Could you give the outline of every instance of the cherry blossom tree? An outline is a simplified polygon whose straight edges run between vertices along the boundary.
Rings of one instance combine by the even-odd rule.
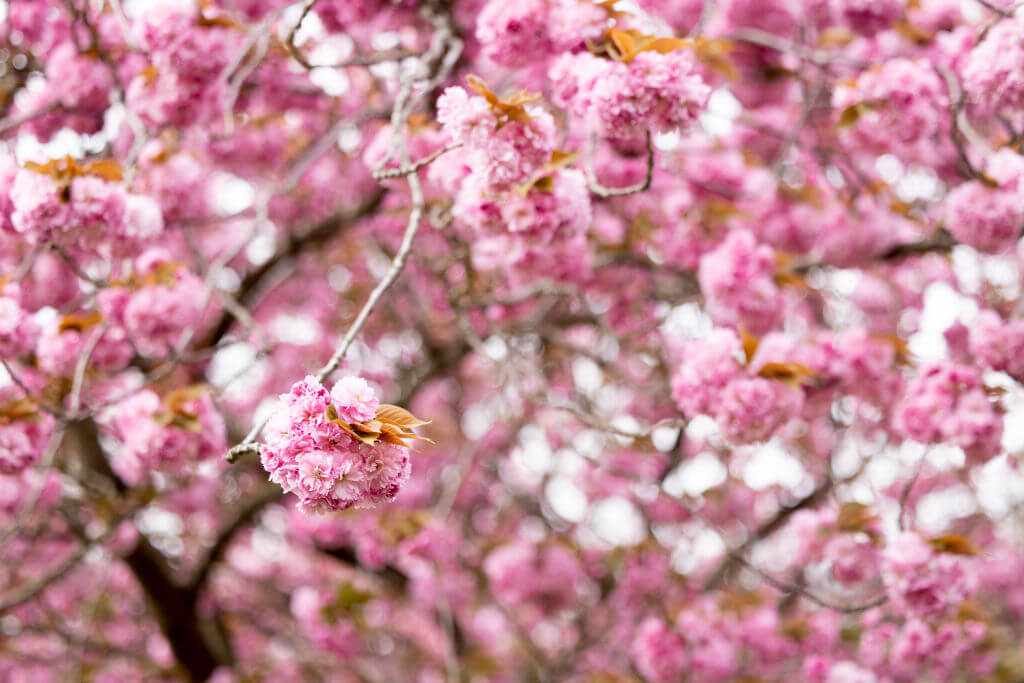
[[[1005,0],[7,0],[0,30],[0,681],[813,681],[1024,680],[1024,400],[1024,6]]]

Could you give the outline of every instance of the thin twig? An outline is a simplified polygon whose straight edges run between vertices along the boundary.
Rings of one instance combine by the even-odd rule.
[[[587,159],[585,164],[589,187],[592,192],[600,197],[605,198],[624,196],[646,191],[650,186],[653,178],[654,160],[654,152],[650,130],[646,134],[646,145],[647,157],[645,177],[641,183],[623,188],[607,188],[598,181],[594,168],[594,160],[596,137],[592,135],[589,142]]]
[[[437,150],[431,154],[407,166],[390,169],[375,170],[373,174],[374,178],[378,180],[390,179],[407,176],[415,172],[438,158],[448,152],[463,146],[463,142],[453,142]]]

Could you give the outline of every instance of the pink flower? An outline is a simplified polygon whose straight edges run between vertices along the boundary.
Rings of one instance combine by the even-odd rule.
[[[945,553],[938,553],[918,534],[911,532],[902,532],[890,541],[883,554],[883,569],[882,574],[890,599],[900,608],[917,615],[928,615],[957,605],[970,597],[978,589],[978,578],[969,557]]]
[[[1024,42],[1021,38],[1024,33],[1024,16],[1018,14],[1000,21],[985,33],[985,37],[969,54],[964,64],[962,75],[965,89],[969,98],[989,111],[1018,110],[1024,107]]]
[[[540,546],[522,541],[516,541],[493,550],[484,560],[483,567],[496,597],[508,605],[529,604],[545,612],[562,609],[574,603],[577,599],[576,588],[582,577],[582,570],[576,558],[564,547],[554,544]]]
[[[494,62],[507,66],[518,66],[545,61],[553,56],[583,44],[586,39],[598,39],[608,16],[604,10],[591,3],[574,0],[521,0],[517,3],[503,0],[489,0],[477,17],[476,38],[480,42],[484,56]]]
[[[688,416],[711,413],[725,387],[743,375],[740,362],[743,353],[739,339],[731,329],[715,329],[708,337],[687,342],[680,347],[678,354],[681,360],[671,379],[673,395],[680,409]]]
[[[890,26],[903,15],[905,8],[904,4],[898,0],[833,0],[834,10],[848,27],[857,32],[869,36],[874,34]]]
[[[39,326],[26,311],[22,309],[14,299],[0,296],[0,359],[13,360],[33,350],[40,333]]]
[[[678,681],[686,669],[688,661],[686,645],[679,635],[674,632],[660,619],[650,617],[640,625],[632,642],[632,655],[638,670],[646,680],[662,682]]]
[[[589,127],[603,137],[628,139],[637,137],[645,131],[667,132],[677,128],[687,129],[707,103],[711,90],[697,72],[695,59],[689,50],[677,50],[668,53],[642,52],[627,64],[598,57],[587,52],[564,55],[552,65],[549,75],[555,89],[553,96],[555,102],[586,121]]]
[[[164,401],[152,391],[144,390],[134,394],[117,405],[113,410],[107,426],[121,443],[121,449],[115,453],[111,466],[127,483],[137,484],[145,480],[150,471],[181,473],[192,471],[197,463],[220,456],[226,448],[226,430],[223,418],[217,410],[209,394],[204,391],[195,391],[191,395],[169,396]]]
[[[908,386],[902,401],[897,407],[893,422],[895,429],[905,437],[926,444],[949,443],[959,446],[974,460],[986,461],[1000,453],[1003,428],[1003,419],[985,393],[980,371],[972,367],[944,361],[937,361],[924,366]]]
[[[876,575],[878,571],[879,553],[877,547],[870,541],[857,539],[854,534],[842,533],[829,541],[824,550],[825,557],[830,561],[833,575],[838,580],[845,583],[856,583]]]
[[[1024,196],[1020,191],[988,187],[973,179],[958,186],[946,197],[946,227],[958,241],[987,253],[1006,253],[1016,244],[1024,227]]]
[[[767,440],[788,421],[798,415],[803,405],[803,393],[776,380],[757,377],[738,379],[727,385],[721,395],[714,416],[726,437],[737,443],[748,443]]]
[[[376,393],[370,384],[364,378],[353,376],[346,376],[339,380],[331,390],[331,397],[341,420],[350,423],[359,423],[368,421],[374,418],[379,404]]]
[[[34,463],[41,457],[55,425],[55,421],[51,415],[40,408],[34,408],[31,403],[25,406],[24,393],[13,384],[0,386],[0,473],[7,474],[17,473]]]
[[[529,176],[548,162],[557,142],[557,130],[552,116],[541,108],[534,106],[528,107],[529,121],[499,121],[484,97],[478,95],[470,96],[463,88],[451,87],[446,89],[437,102],[438,120],[453,141],[465,143],[460,152],[471,172],[481,176],[478,181],[488,192],[504,192],[527,180]]]
[[[964,328],[967,338],[965,353],[969,350],[970,355],[981,363],[995,370],[1005,372],[1019,381],[1024,380],[1024,319],[1003,320],[995,311],[985,310],[980,313],[969,329]]]
[[[777,325],[782,313],[782,304],[780,292],[774,281],[776,265],[774,251],[768,245],[759,245],[752,234],[743,230],[729,232],[725,240],[702,260],[698,272],[698,280],[707,302],[707,310],[718,323],[733,326],[742,325],[754,335],[762,335]]]
[[[333,406],[338,411],[339,419],[351,423],[368,421],[375,415],[378,404],[373,388],[361,377],[344,377],[330,393],[315,377],[309,376],[294,385],[289,393],[281,396],[281,404],[268,422],[266,443],[261,450],[261,461],[271,480],[299,498],[299,508],[308,513],[347,509],[351,507],[370,507],[393,500],[410,475],[411,465],[407,448],[387,443],[366,444],[357,440],[327,417],[328,407]]]

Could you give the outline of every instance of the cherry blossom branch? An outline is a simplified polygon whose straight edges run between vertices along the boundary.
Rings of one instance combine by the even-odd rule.
[[[390,179],[407,176],[417,171],[435,160],[446,153],[455,149],[462,147],[464,143],[460,142],[453,142],[437,150],[426,157],[416,161],[409,165],[398,168],[374,170],[373,175],[376,180]]]
[[[373,290],[332,356],[316,375],[318,381],[323,381],[335,371],[381,299],[399,277],[408,259],[425,210],[425,197],[417,174],[413,172],[406,176],[412,204],[408,221],[400,246],[387,272]],[[430,15],[437,28],[430,49],[420,64],[422,70],[435,61],[439,62],[438,73],[443,73],[454,66],[454,62],[461,50],[461,42],[455,40],[449,17],[441,12]],[[404,168],[411,166],[408,149],[404,141],[404,127],[408,112],[409,100],[413,85],[420,76],[420,70],[416,70],[405,79],[394,104],[391,120],[393,135],[393,145],[398,148],[400,165]],[[269,420],[268,416],[253,427],[241,443],[231,448],[225,458],[232,464],[243,454],[257,454],[260,448],[256,441]],[[302,15],[289,35],[290,39],[317,0],[308,0]],[[438,77],[436,72],[431,79]]]

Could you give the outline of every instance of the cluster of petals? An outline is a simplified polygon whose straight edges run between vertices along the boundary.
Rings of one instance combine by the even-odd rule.
[[[774,433],[791,419],[799,415],[804,403],[804,396],[801,389],[771,378],[759,376],[742,364],[743,351],[739,338],[732,329],[723,328],[712,331],[708,336],[683,343],[678,353],[680,360],[674,371],[671,382],[673,395],[682,412],[690,417],[703,414],[713,417],[726,437],[735,443],[750,443],[768,440]]]
[[[894,59],[884,63],[880,69],[863,72],[852,84],[839,85],[833,93],[833,106],[841,115],[851,111],[856,111],[855,121],[847,128],[855,144],[915,159],[928,158],[929,151],[934,149],[937,136],[942,133],[948,119],[948,98],[945,85],[930,63],[924,60]]]
[[[961,447],[970,458],[985,461],[1000,453],[1003,430],[1003,417],[988,396],[979,370],[974,367],[946,361],[935,361],[924,366],[908,385],[903,399],[896,408],[894,423],[896,430],[905,437],[926,444],[938,444],[945,443]]]
[[[990,111],[1005,111],[1018,110],[1024,107],[1024,17],[1017,15],[997,23],[987,32],[979,44],[969,54],[964,65],[962,75],[965,90],[972,102]]]
[[[882,575],[889,597],[900,610],[907,613],[925,616],[956,606],[972,596],[978,588],[978,577],[971,564],[971,558],[951,553],[937,552],[918,532],[902,532],[890,541],[883,554]]]
[[[583,578],[582,567],[572,551],[558,543],[536,544],[520,540],[495,549],[484,559],[483,568],[496,597],[509,606],[531,604],[544,610],[556,611],[574,604],[578,598],[577,590]]]
[[[178,343],[187,330],[194,329],[202,322],[202,303],[206,299],[204,285],[200,278],[189,269],[175,262],[166,250],[155,248],[147,251],[136,260],[133,278],[124,287],[108,288],[99,297],[100,309],[106,318],[126,332],[140,352],[151,357],[166,356]]]
[[[228,85],[222,75],[244,42],[242,31],[223,26],[223,22],[198,22],[200,14],[190,1],[179,5],[157,4],[147,9],[138,26],[139,41],[146,48],[150,60],[129,83],[126,95],[128,104],[145,122],[156,126],[165,125],[186,126],[210,122],[223,110]]]
[[[226,445],[226,429],[223,418],[206,389],[185,387],[174,391],[163,399],[151,390],[140,390],[110,409],[109,431],[120,441],[120,447],[112,456],[111,467],[125,481],[134,485],[146,480],[147,476],[154,471],[183,474],[193,470],[199,463],[222,456]]]
[[[312,376],[308,376],[280,397],[280,405],[267,425],[267,438],[261,453],[263,466],[270,474],[270,479],[298,498],[300,507],[306,512],[319,512],[357,507],[366,508],[393,500],[411,474],[409,448],[385,442],[363,443],[328,415],[336,411],[339,420],[349,423],[359,423],[373,418],[379,404],[374,388],[360,377],[346,377],[338,381],[330,392]]]
[[[40,245],[51,243],[64,247],[73,253],[98,254],[105,257],[131,255],[163,231],[163,218],[158,205],[147,196],[132,194],[119,182],[113,182],[95,175],[83,174],[61,181],[44,172],[25,168],[16,171],[8,189],[10,213],[0,224],[29,244]]]
[[[607,13],[594,3],[571,0],[524,0],[516,3],[503,0],[489,0],[478,15],[475,35],[481,46],[481,52],[488,59],[503,66],[516,67],[544,61],[554,55],[582,47],[587,39],[598,39],[607,21]]]
[[[528,273],[542,273],[548,277],[572,277],[585,271],[587,249],[586,236],[592,213],[590,196],[585,177],[577,169],[563,168],[552,171],[548,188],[534,187],[525,192],[512,192],[505,195],[492,195],[479,185],[475,177],[467,178],[456,200],[454,215],[458,222],[472,237],[471,249],[475,266],[484,270],[511,269]]]
[[[780,290],[775,281],[777,263],[774,251],[770,246],[758,243],[752,233],[744,230],[731,231],[720,245],[704,257],[698,269],[698,279],[707,303],[707,311],[718,324],[745,328],[754,335],[762,335],[778,325],[783,312]]]
[[[38,460],[50,438],[55,423],[52,416],[40,409],[25,398],[22,391],[12,384],[0,387],[0,473],[10,474],[19,472]]]
[[[950,192],[945,201],[946,213],[946,227],[958,242],[971,246],[984,253],[1003,253],[1011,249],[1018,241],[1024,228],[1024,195],[1015,188],[990,187],[977,180],[971,180],[959,185]]]
[[[551,66],[550,77],[554,87],[554,102],[586,122],[591,130],[602,137],[617,139],[629,139],[637,137],[646,131],[663,132],[688,128],[707,104],[711,90],[697,71],[696,62],[690,50],[680,49],[668,53],[642,52],[627,63],[603,58],[587,52],[563,55]]]
[[[481,175],[485,189],[494,192],[507,191],[523,181],[549,161],[557,141],[557,130],[552,116],[540,107],[530,106],[524,110],[523,120],[500,121],[483,96],[470,94],[460,87],[454,86],[445,90],[437,102],[438,120],[452,141],[463,144],[462,156],[471,173]]]

